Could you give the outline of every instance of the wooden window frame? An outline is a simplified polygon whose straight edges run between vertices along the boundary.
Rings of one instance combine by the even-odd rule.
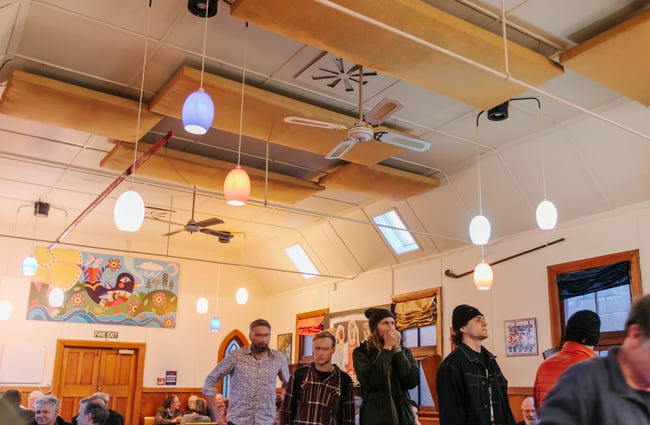
[[[240,330],[234,329],[226,335],[220,344],[218,350],[218,354],[217,363],[221,362],[225,358],[226,354],[226,350],[230,344],[232,340],[235,340],[241,348],[250,344],[247,338]],[[220,379],[217,385],[217,393],[223,393],[223,379]]]
[[[551,334],[552,347],[559,347],[566,322],[564,303],[560,301],[557,280],[557,276],[561,274],[604,266],[626,261],[630,261],[630,290],[632,301],[643,294],[640,266],[639,249],[632,250],[553,265],[547,267]],[[596,350],[605,349],[611,346],[620,344],[624,337],[624,331],[602,333]]]
[[[306,312],[296,314],[295,337],[295,355],[294,357],[296,365],[301,363],[301,355],[303,347],[302,348],[303,342],[301,337],[300,339],[298,324],[300,320],[309,318],[313,317],[322,316],[329,314],[329,308],[324,308],[326,309],[322,309]],[[311,361],[311,357],[304,359]]]

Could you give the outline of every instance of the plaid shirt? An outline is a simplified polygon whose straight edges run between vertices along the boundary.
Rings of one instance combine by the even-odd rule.
[[[207,396],[213,397],[216,391],[216,384],[224,375],[230,375],[230,385],[229,406],[227,414],[228,421],[238,425],[273,425],[275,412],[276,384],[276,377],[280,377],[284,386],[290,378],[286,356],[281,353],[270,348],[261,360],[256,360],[249,345],[232,352],[219,363],[206,378],[202,393]]]
[[[309,365],[303,368],[303,379],[299,389],[294,388],[295,371],[291,378],[282,404],[279,411],[281,425],[354,425],[354,396],[351,379],[335,365],[333,373],[321,382],[319,375],[315,368],[313,362]],[[347,379],[342,379],[343,374],[347,376]],[[347,388],[342,388],[342,383],[347,386]],[[291,419],[293,415],[293,423]]]

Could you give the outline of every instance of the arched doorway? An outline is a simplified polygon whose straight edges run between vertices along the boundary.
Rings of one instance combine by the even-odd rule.
[[[218,356],[217,363],[224,359],[226,355],[233,351],[249,344],[248,340],[244,334],[238,330],[235,329],[226,335],[220,345],[218,351]],[[230,376],[226,375],[219,382],[217,386],[217,392],[223,394],[224,397],[229,397],[229,392]]]

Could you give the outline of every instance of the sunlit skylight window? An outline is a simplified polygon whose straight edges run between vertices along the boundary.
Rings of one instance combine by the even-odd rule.
[[[308,256],[300,244],[295,244],[295,245],[285,248],[285,252],[291,260],[295,266],[298,271],[302,273],[303,278],[308,279],[314,278],[320,273]]]
[[[397,254],[401,254],[413,251],[419,249],[419,246],[410,232],[407,231],[404,223],[395,209],[391,210],[378,216],[373,217],[373,221],[377,224],[380,231],[393,250]]]

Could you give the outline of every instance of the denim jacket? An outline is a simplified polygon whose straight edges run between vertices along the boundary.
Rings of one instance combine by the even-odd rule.
[[[453,352],[448,355],[441,364],[437,376],[437,389],[439,401],[440,425],[514,425],[515,421],[509,405],[507,394],[507,381],[503,375],[496,361],[496,357],[482,346],[482,354],[476,352],[461,342]],[[480,359],[487,355],[488,365],[484,365]]]

